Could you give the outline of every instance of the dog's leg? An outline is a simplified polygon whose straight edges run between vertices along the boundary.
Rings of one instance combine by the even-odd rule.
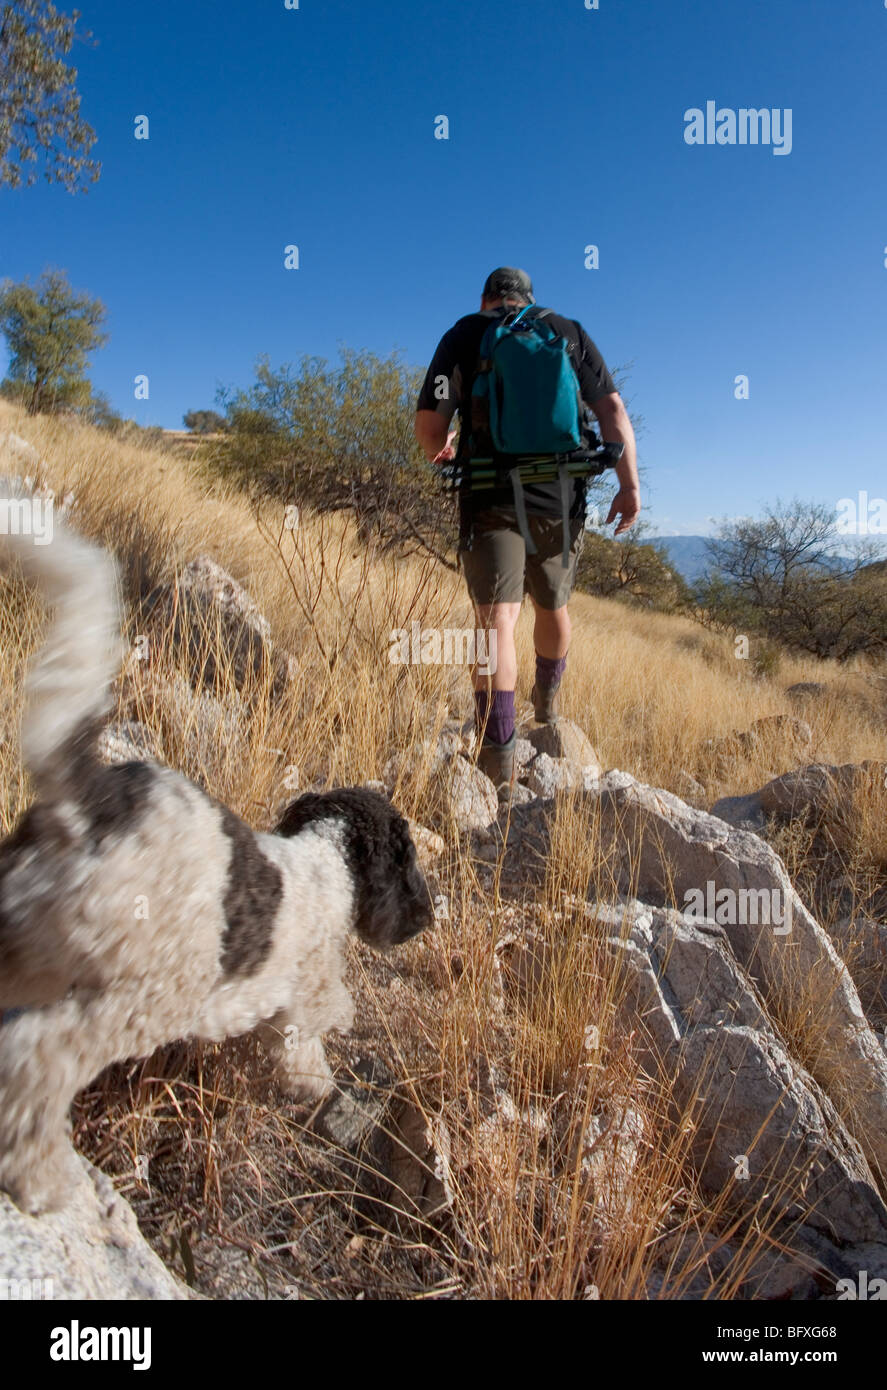
[[[288,1008],[280,1011],[267,1023],[260,1025],[257,1031],[264,1046],[273,1060],[276,1078],[281,1088],[296,1099],[311,1102],[323,1099],[333,1087],[333,1079],[320,1037],[315,1034],[306,1037],[304,1027],[296,1022],[296,1016]]]
[[[176,1035],[183,1019],[172,1020],[142,986],[88,995],[75,995],[55,1005],[24,1014],[0,1028],[0,1188],[8,1192],[21,1209],[34,1214],[64,1206],[73,1179],[78,1176],[76,1160],[68,1139],[68,1111],[75,1094],[115,1060],[144,1055]]]

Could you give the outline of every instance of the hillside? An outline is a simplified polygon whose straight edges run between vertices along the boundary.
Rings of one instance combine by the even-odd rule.
[[[84,426],[25,415],[0,402],[0,428],[24,436],[41,455],[40,481],[68,500],[70,522],[117,553],[127,602],[130,652],[118,683],[117,721],[146,730],[154,751],[256,826],[302,789],[380,782],[421,831],[422,855],[445,907],[435,930],[384,958],[355,946],[349,968],[358,1011],[353,1033],[328,1044],[342,1094],[324,1119],[283,1100],[268,1080],[260,1046],[248,1037],[216,1046],[175,1042],[149,1059],[123,1061],[82,1093],[75,1113],[75,1142],[132,1205],[144,1235],[171,1270],[197,1290],[218,1297],[658,1298],[827,1296],[843,1267],[842,1243],[887,1255],[887,1208],[882,1209],[887,1081],[869,1041],[880,1026],[884,972],[853,973],[872,1026],[866,1026],[854,983],[829,944],[858,919],[885,927],[887,883],[884,781],[847,778],[840,813],[799,777],[729,823],[702,814],[720,799],[750,794],[801,767],[887,764],[887,668],[784,658],[771,678],[756,677],[729,640],[683,619],[577,594],[563,712],[593,744],[596,774],[574,777],[564,748],[531,743],[526,801],[505,821],[484,806],[460,729],[473,707],[467,674],[457,666],[391,664],[391,629],[473,626],[460,578],[427,560],[370,553],[344,520],[304,516],[290,533],[277,503],[254,515],[245,498],[204,478],[199,459],[140,448]],[[275,659],[257,682],[241,677],[220,624],[183,641],[155,619],[177,577],[202,556],[223,567],[266,620]],[[16,744],[24,660],[38,643],[43,616],[17,585],[1,581],[3,826],[8,832],[30,799]],[[729,870],[735,880],[792,896],[795,927],[790,939],[682,927],[668,908]],[[532,641],[527,612],[518,625],[520,732],[528,734]],[[733,1179],[732,1159],[746,1143],[767,1161],[745,1189]],[[473,787],[470,815],[456,796],[454,778]],[[565,777],[559,797],[544,792],[544,772]],[[808,1149],[786,1162],[786,1148],[803,1129]],[[844,954],[855,963],[864,942],[852,933]],[[792,814],[804,787],[813,816]],[[766,1089],[775,1074],[793,1078],[788,1089]],[[731,1077],[744,1068],[743,1109]],[[848,1192],[866,1195],[854,1216]]]

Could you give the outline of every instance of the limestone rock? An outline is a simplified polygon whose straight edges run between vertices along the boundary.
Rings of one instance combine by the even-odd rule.
[[[688,804],[699,809],[704,809],[706,800],[705,788],[694,776],[682,768],[677,775],[676,784],[676,794]]]
[[[600,775],[602,768],[594,749],[584,732],[571,720],[559,718],[554,723],[537,726],[528,732],[528,741],[539,754],[546,754],[553,759],[563,759],[571,763],[579,775],[586,768],[594,768],[596,777]]]
[[[134,1214],[106,1176],[79,1157],[79,1177],[64,1210],[36,1217],[22,1214],[5,1194],[0,1193],[0,1287],[21,1291],[21,1281],[27,1281],[34,1296],[51,1297],[56,1300],[178,1300],[190,1297],[189,1291],[170,1274],[139,1232]]]
[[[672,1080],[676,1113],[693,1114],[689,1155],[705,1188],[733,1209],[762,1210],[831,1239],[836,1233],[841,1242],[882,1247],[881,1264],[887,1259],[887,1210],[861,1148],[818,1083],[794,1061],[733,948],[729,932],[710,923],[692,924],[675,911],[629,906],[629,933],[624,931],[625,906],[597,907],[598,920],[620,934],[609,936],[610,947],[628,986],[624,1007],[634,1024],[641,1021],[646,1069],[662,1072]]]
[[[553,757],[541,751],[530,766],[527,781],[528,788],[538,796],[547,799],[554,797],[559,791],[570,790],[581,785],[581,772],[571,760],[565,757]]]
[[[873,779],[883,786],[887,764],[870,760],[857,764],[833,765],[813,764],[795,769],[772,779],[756,791],[743,796],[722,798],[712,806],[711,813],[735,826],[749,825],[755,828],[762,827],[770,815],[786,820],[807,816],[826,819],[834,826],[852,814],[853,799],[857,791]]]
[[[458,756],[453,759],[445,770],[445,789],[450,813],[459,831],[486,830],[496,821],[499,808],[498,795],[491,779],[465,757]]]
[[[830,940],[799,899],[780,859],[760,837],[689,807],[668,792],[644,786],[625,773],[613,771],[601,779],[599,791],[585,794],[598,800],[602,843],[614,847],[616,879],[622,892],[634,894],[648,904],[681,908],[703,897],[708,903],[724,891],[730,920],[725,927],[733,953],[748,977],[755,979],[771,1014],[790,1015],[816,1001],[823,1062],[819,1080],[835,1090],[834,1101],[843,1113],[845,1100],[852,1093],[857,1110],[853,1128],[870,1161],[887,1178],[887,1057],[868,1024],[851,978]]]
[[[143,602],[140,615],[140,629],[149,639],[149,661],[153,643],[171,644],[173,651],[188,662],[191,684],[215,692],[230,687],[232,679],[238,691],[268,677],[273,698],[282,698],[295,667],[294,661],[273,644],[269,624],[247,592],[222,566],[205,554],[188,563],[174,581],[156,586]]]
[[[829,933],[836,948],[850,970],[868,1020],[883,1036],[887,1025],[887,923],[877,922],[865,917],[857,916],[839,922],[829,928]]]

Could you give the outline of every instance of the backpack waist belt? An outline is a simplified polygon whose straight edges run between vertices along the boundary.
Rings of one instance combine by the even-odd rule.
[[[471,494],[503,485],[506,479],[511,482],[517,523],[528,554],[537,554],[538,550],[530,534],[524,495],[524,484],[559,481],[563,539],[562,562],[565,569],[569,567],[571,485],[576,478],[596,476],[620,460],[624,446],[617,443],[603,443],[593,451],[575,451],[569,455],[545,455],[526,458],[505,468],[496,457],[474,458],[470,462],[445,466],[442,471],[448,490]],[[460,548],[471,548],[470,519],[463,508]]]

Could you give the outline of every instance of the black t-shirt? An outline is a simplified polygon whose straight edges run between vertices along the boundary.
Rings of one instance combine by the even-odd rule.
[[[467,457],[470,428],[470,403],[483,335],[492,320],[504,317],[509,310],[500,308],[465,315],[446,332],[436,348],[417,401],[417,410],[433,410],[449,421],[458,409],[461,423],[458,458]],[[581,324],[548,311],[543,320],[567,340],[571,360],[579,382],[582,401],[588,406],[616,389],[601,354]],[[560,487],[556,483],[528,485],[524,488],[526,511],[531,514],[561,517]],[[513,495],[510,485],[502,489],[493,489],[477,495],[484,509],[513,506]],[[571,514],[578,515],[583,508],[584,485],[577,480]]]

